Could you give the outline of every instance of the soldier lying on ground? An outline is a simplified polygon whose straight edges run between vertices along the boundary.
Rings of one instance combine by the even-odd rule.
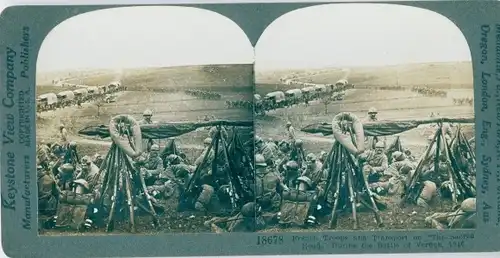
[[[461,203],[459,207],[455,207],[453,212],[445,212],[435,213],[425,219],[426,224],[434,228],[440,229],[467,228],[475,228],[476,224],[476,198],[468,198]]]
[[[229,232],[254,232],[263,229],[266,225],[270,224],[275,217],[273,216],[263,216],[262,211],[260,206],[254,202],[251,202],[244,205],[239,213],[236,215],[228,218],[224,217],[215,217],[204,223],[205,226],[211,228],[212,232],[218,233]]]

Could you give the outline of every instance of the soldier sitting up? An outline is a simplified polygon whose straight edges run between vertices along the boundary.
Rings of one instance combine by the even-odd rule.
[[[146,185],[152,185],[157,180],[159,175],[164,169],[162,160],[159,154],[160,149],[158,145],[153,144],[150,151],[145,158],[143,157],[139,159],[140,171],[146,182]]]
[[[383,173],[388,167],[388,159],[384,152],[385,147],[383,142],[376,142],[374,150],[369,150],[360,155],[360,161],[364,161],[363,170],[365,174],[364,174],[367,179],[368,183],[373,183],[378,182]]]
[[[264,211],[270,211],[274,212],[278,210],[280,205],[281,198],[278,190],[288,190],[288,188],[283,182],[279,174],[272,170],[267,168],[267,165],[263,156],[259,154],[255,155],[256,179],[256,197],[257,203],[261,206]]]

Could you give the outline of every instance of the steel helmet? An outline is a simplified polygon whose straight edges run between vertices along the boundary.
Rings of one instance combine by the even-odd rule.
[[[312,162],[317,160],[317,158],[315,154],[311,153],[310,153],[306,156],[306,160]]]
[[[263,155],[261,154],[256,154],[255,157],[255,165],[257,166],[266,167],[267,165],[267,164]]]
[[[150,151],[159,151],[160,149],[159,145],[155,144],[153,144],[150,149]]]
[[[64,124],[60,124],[59,127],[60,128],[65,128],[65,125]]]
[[[400,161],[404,160],[405,157],[403,153],[399,151],[397,151],[393,153],[392,156],[395,161]]]
[[[205,138],[204,143],[206,145],[210,145],[212,142],[212,138]]]
[[[58,168],[59,172],[64,173],[71,173],[75,170],[74,169],[73,165],[69,163],[66,163],[62,165]]]
[[[298,177],[297,180],[298,182],[302,182],[306,184],[307,185],[309,186],[307,187],[312,187],[313,183],[311,179],[305,176],[300,176],[302,177]]]
[[[291,126],[292,124],[289,120],[286,124],[287,126]]]
[[[381,141],[379,141],[375,144],[375,148],[385,148],[385,144]]]
[[[465,212],[475,212],[476,210],[476,198],[469,198],[465,200],[461,203],[460,209]]]
[[[297,147],[301,147],[303,145],[303,141],[299,139],[295,141],[295,146]]]
[[[255,143],[258,144],[263,142],[262,138],[260,136],[256,136],[255,139]]]
[[[289,161],[286,163],[286,167],[289,169],[299,169],[299,166],[297,162],[295,161]]]
[[[143,116],[152,116],[153,114],[153,112],[149,109],[148,109],[143,112]]]
[[[371,107],[368,111],[368,114],[374,114],[378,113],[377,109],[375,107]]]
[[[85,156],[81,159],[81,163],[84,164],[86,164],[87,165],[91,163],[91,158],[89,156]]]
[[[241,214],[245,217],[255,217],[260,211],[260,207],[261,206],[254,202],[250,202],[243,205],[243,207],[241,209]]]
[[[409,174],[413,169],[413,167],[409,164],[404,164],[400,169],[400,173],[404,175],[405,174]]]
[[[180,157],[179,156],[174,154],[171,154],[167,156],[167,161],[171,163],[180,161]]]

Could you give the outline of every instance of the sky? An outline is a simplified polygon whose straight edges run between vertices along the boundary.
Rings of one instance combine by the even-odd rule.
[[[377,66],[411,63],[462,61],[471,61],[471,55],[465,38],[458,28],[448,18],[428,10],[405,6],[376,4],[338,4],[317,6],[296,10],[282,16],[276,20],[266,29],[256,45],[255,53],[256,71],[279,69],[315,68],[330,67]]]
[[[279,17],[266,29],[256,45],[255,52],[243,31],[228,18],[210,11],[185,7],[123,7],[96,11],[73,17],[61,23],[50,32],[43,43],[39,54],[37,68],[39,72],[75,69],[114,69],[209,64],[251,63],[255,60],[257,71],[283,69],[365,66],[375,66],[425,62],[470,61],[471,57],[465,38],[456,26],[445,17],[431,11],[406,6],[375,4],[330,4],[296,10]]]
[[[185,7],[160,7],[124,7],[90,12],[73,17],[61,23],[50,32],[42,44],[39,54],[37,68],[39,72],[79,69],[116,69],[148,67],[159,67],[187,65],[249,63],[253,62],[254,52],[250,42],[245,34],[234,22],[223,16],[207,10]]]

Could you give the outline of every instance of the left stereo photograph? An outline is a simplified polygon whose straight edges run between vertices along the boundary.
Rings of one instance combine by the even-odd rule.
[[[207,232],[244,231],[254,231],[253,110],[254,75],[253,70],[253,48],[245,33],[234,22],[215,12],[189,7],[123,7],[94,11],[75,16],[62,22],[49,33],[41,46],[37,62],[36,95],[36,122],[39,235],[97,235],[129,232],[139,234]]]

